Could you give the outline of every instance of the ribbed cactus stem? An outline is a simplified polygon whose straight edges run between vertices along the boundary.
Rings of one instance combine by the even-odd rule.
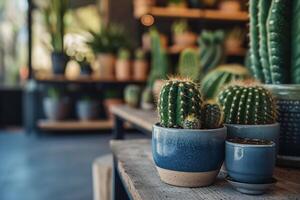
[[[224,112],[225,123],[232,124],[270,124],[275,123],[277,118],[276,105],[273,97],[269,91],[261,86],[253,85],[233,85],[221,91],[218,98]]]
[[[193,114],[200,119],[201,117],[201,113],[202,97],[198,87],[195,83],[189,80],[181,79],[171,79],[165,83],[161,90],[159,99],[158,108],[160,119],[161,125],[164,127],[176,127],[178,128],[183,127],[183,122],[187,115]]]
[[[181,54],[180,53],[179,66],[179,72],[180,76],[185,78],[189,78],[195,81],[197,81],[200,77],[200,70],[201,72],[200,66],[199,59],[197,51],[191,48],[186,48],[188,49],[183,50]]]

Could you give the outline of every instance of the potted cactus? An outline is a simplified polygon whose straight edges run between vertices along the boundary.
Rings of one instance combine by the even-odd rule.
[[[145,81],[147,78],[148,66],[149,68],[148,63],[145,56],[145,52],[141,49],[137,49],[135,53],[135,59],[133,63],[133,79],[136,80]]]
[[[124,97],[126,104],[132,107],[136,107],[135,108],[139,107],[140,100],[141,96],[141,88],[137,85],[128,85],[125,89],[124,93]]]
[[[115,75],[117,80],[130,80],[131,76],[131,66],[130,55],[130,51],[122,48],[122,49],[119,50],[118,54],[118,58],[116,62],[115,71]]]
[[[234,81],[240,80],[244,80],[250,78],[250,74],[246,68],[240,65],[236,64],[226,64],[228,65],[223,65],[219,66],[215,69],[210,71],[207,75],[205,75],[201,82],[201,91],[202,91],[205,98],[206,99],[214,99],[225,85],[229,84]]]
[[[145,110],[152,110],[154,107],[154,99],[152,89],[150,87],[146,87],[142,93],[141,104],[141,108]]]
[[[158,105],[158,109],[160,122],[153,126],[152,147],[153,158],[159,175],[162,181],[175,186],[192,187],[208,186],[213,183],[219,171],[224,159],[224,153],[226,134],[226,127],[223,127],[222,112],[219,106],[215,105],[204,105],[200,91],[197,84],[187,79],[181,79],[173,78],[165,82],[161,90]]]
[[[93,100],[88,96],[84,96],[79,100],[77,101],[76,106],[77,115],[80,120],[84,121],[93,120],[97,118],[98,114],[98,106],[99,106],[97,102]]]
[[[65,72],[66,67],[67,63],[69,60],[68,56],[65,54],[64,49],[64,38],[65,30],[64,17],[67,10],[68,4],[68,0],[51,0],[46,8],[44,8],[44,14],[47,28],[49,33],[50,33],[51,39],[52,52],[51,56],[53,71],[54,74],[64,74]]]
[[[69,113],[69,111],[70,103],[68,98],[63,96],[59,90],[55,88],[49,88],[48,91],[47,98],[46,96],[43,100],[43,107],[45,115],[49,120],[53,121],[57,121],[64,120],[67,116]]]
[[[172,25],[173,41],[175,46],[182,48],[191,47],[195,46],[195,44],[197,40],[197,35],[189,30],[189,28],[187,20],[178,20],[180,21],[175,21]]]
[[[218,99],[220,104],[223,108],[224,112],[224,120],[228,130],[228,137],[231,138],[239,137],[241,138],[260,139],[273,141],[278,146],[280,126],[277,122],[277,114],[275,100],[270,92],[262,86],[251,83],[239,83],[231,85],[224,89],[219,93]]]
[[[250,55],[251,69],[256,79],[263,83],[268,84],[266,87],[271,90],[277,101],[279,118],[279,122],[284,125],[281,128],[279,149],[280,163],[290,165],[290,164],[299,166],[300,150],[300,132],[298,126],[294,124],[299,124],[300,116],[297,111],[300,103],[300,89],[300,66],[299,57],[300,53],[299,38],[300,19],[298,9],[300,5],[300,1],[291,1],[275,0],[269,1],[249,0],[250,27]],[[298,164],[293,161],[298,160]]]
[[[186,6],[186,1],[184,0],[168,0],[167,3],[168,3],[168,7],[173,8],[185,8]]]

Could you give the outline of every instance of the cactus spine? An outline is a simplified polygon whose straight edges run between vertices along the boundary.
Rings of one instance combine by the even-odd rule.
[[[191,78],[192,80],[196,81],[199,79],[199,75],[201,70],[200,67],[199,58],[196,50],[190,48],[186,48],[188,49],[183,50],[181,54],[180,53],[179,66],[179,72],[180,76],[187,78]]]
[[[186,129],[200,129],[201,127],[201,123],[200,119],[193,114],[189,115],[188,115],[185,119],[183,123],[183,128]]]
[[[292,23],[292,35],[291,50],[292,48],[291,55],[292,53],[291,68],[292,82],[296,84],[300,84],[300,45],[299,47],[300,41],[300,1],[296,0],[294,0],[293,3],[293,9],[292,16],[293,14]]]
[[[256,124],[270,124],[275,123],[277,118],[276,105],[272,95],[269,91],[261,86],[252,85],[232,85],[220,92],[218,99],[221,105],[224,112],[225,123],[232,124],[247,124],[251,125]]]
[[[210,72],[202,79],[201,86],[201,91],[202,91],[205,98],[206,99],[211,99],[215,98],[218,94],[221,88],[233,81],[240,80],[244,80],[250,77],[247,69],[245,67],[238,65],[223,65],[218,67]]]
[[[203,128],[209,129],[218,128],[222,125],[223,121],[223,116],[221,108],[218,104],[214,103],[210,104],[211,103],[207,103],[203,106],[202,111],[202,116]]]
[[[190,80],[180,79],[175,79],[175,78],[166,82],[162,88],[160,94],[158,106],[158,110],[159,112],[161,125],[164,127],[174,128],[178,128],[183,127],[183,123],[185,119],[188,115],[193,114],[201,120],[201,115],[202,97],[200,92],[196,84]]]

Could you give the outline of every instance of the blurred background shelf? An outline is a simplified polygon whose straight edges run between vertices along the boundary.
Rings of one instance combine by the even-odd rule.
[[[248,12],[244,11],[238,11],[230,12],[218,10],[208,9],[201,9],[181,8],[159,7],[150,7],[149,10],[147,14],[153,15],[155,17],[164,17],[185,18],[204,19],[208,20],[229,21],[235,21],[248,22],[249,18],[248,16]]]

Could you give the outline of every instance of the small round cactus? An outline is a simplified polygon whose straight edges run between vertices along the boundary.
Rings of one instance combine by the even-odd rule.
[[[183,123],[183,128],[186,129],[200,129],[201,127],[201,123],[200,119],[193,114],[189,115],[188,115],[185,119]]]
[[[236,85],[232,85],[228,87],[221,91],[218,97],[219,102],[222,106],[224,113],[225,123],[230,124],[247,124],[251,125],[260,124],[271,124],[276,122],[277,116],[275,100],[269,91],[263,87],[258,85],[246,85],[238,84]]]
[[[124,95],[125,101],[129,106],[134,107],[138,107],[139,105],[140,98],[141,94],[141,88],[137,85],[129,85],[125,88]]]
[[[183,123],[185,119],[188,115],[193,114],[201,120],[202,97],[198,87],[196,84],[188,79],[180,79],[174,78],[167,81],[163,86],[161,90],[158,105],[158,110],[160,118],[160,122],[161,126],[171,128],[183,128]]]
[[[219,128],[223,123],[223,114],[221,107],[216,103],[207,103],[203,106],[202,111],[202,118],[203,128],[210,129]]]

